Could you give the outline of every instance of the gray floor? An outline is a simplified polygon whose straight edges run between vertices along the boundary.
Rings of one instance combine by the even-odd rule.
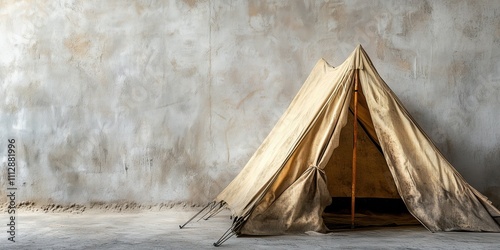
[[[500,249],[500,234],[490,233],[467,233],[463,232],[441,233],[431,233],[420,226],[369,228],[337,231],[326,235],[308,234],[265,237],[234,237],[218,248],[213,248],[212,243],[218,239],[230,225],[229,214],[225,211],[208,221],[195,222],[180,230],[178,226],[195,213],[195,209],[172,208],[160,211],[147,211],[114,213],[103,210],[87,211],[79,214],[67,213],[49,213],[26,211],[17,211],[16,226],[16,242],[12,243],[7,240],[7,234],[4,229],[0,242],[0,249],[331,249],[335,248],[344,249]],[[4,212],[0,218],[7,222],[8,218]]]

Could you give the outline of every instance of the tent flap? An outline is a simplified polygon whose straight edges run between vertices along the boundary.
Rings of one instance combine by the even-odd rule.
[[[326,232],[326,228],[323,222],[322,214],[326,206],[332,202],[326,184],[326,179],[324,171],[312,165],[304,172],[300,178],[296,181],[287,189],[265,210],[261,211],[257,208],[250,216],[240,232],[241,234],[264,235],[273,235],[277,233],[281,234],[286,233],[311,231]]]

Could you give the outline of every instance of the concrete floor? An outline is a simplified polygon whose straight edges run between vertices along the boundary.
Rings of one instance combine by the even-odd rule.
[[[16,242],[12,243],[7,240],[7,234],[4,229],[0,242],[0,249],[152,249],[216,249],[212,245],[225,231],[230,225],[229,215],[226,210],[208,221],[195,222],[180,230],[178,225],[183,223],[197,211],[192,208],[174,208],[159,211],[109,212],[102,210],[90,210],[79,214],[69,213],[49,213],[17,210],[16,228]],[[500,234],[490,233],[467,233],[463,232],[441,233],[431,233],[420,226],[406,226],[402,227],[368,228],[352,230],[343,230],[325,235],[311,234],[259,237],[233,237],[217,249],[332,249],[336,248],[347,249],[500,249]],[[4,213],[0,218],[7,221],[7,217]]]

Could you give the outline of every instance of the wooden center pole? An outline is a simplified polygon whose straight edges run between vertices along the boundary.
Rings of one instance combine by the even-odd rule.
[[[357,148],[357,116],[358,94],[358,70],[357,68],[354,72],[354,106],[353,139],[353,148],[352,171],[352,177],[351,200],[351,228],[354,228],[355,208],[355,204],[356,182],[356,170]]]

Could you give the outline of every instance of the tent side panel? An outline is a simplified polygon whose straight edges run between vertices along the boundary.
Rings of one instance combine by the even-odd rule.
[[[416,124],[394,94],[376,72],[366,55],[364,59],[365,69],[360,71],[361,84],[368,103],[369,108],[377,134],[387,162],[399,192],[409,211],[425,226],[432,231],[452,231],[456,230],[500,232],[500,227],[488,212],[469,186]]]

